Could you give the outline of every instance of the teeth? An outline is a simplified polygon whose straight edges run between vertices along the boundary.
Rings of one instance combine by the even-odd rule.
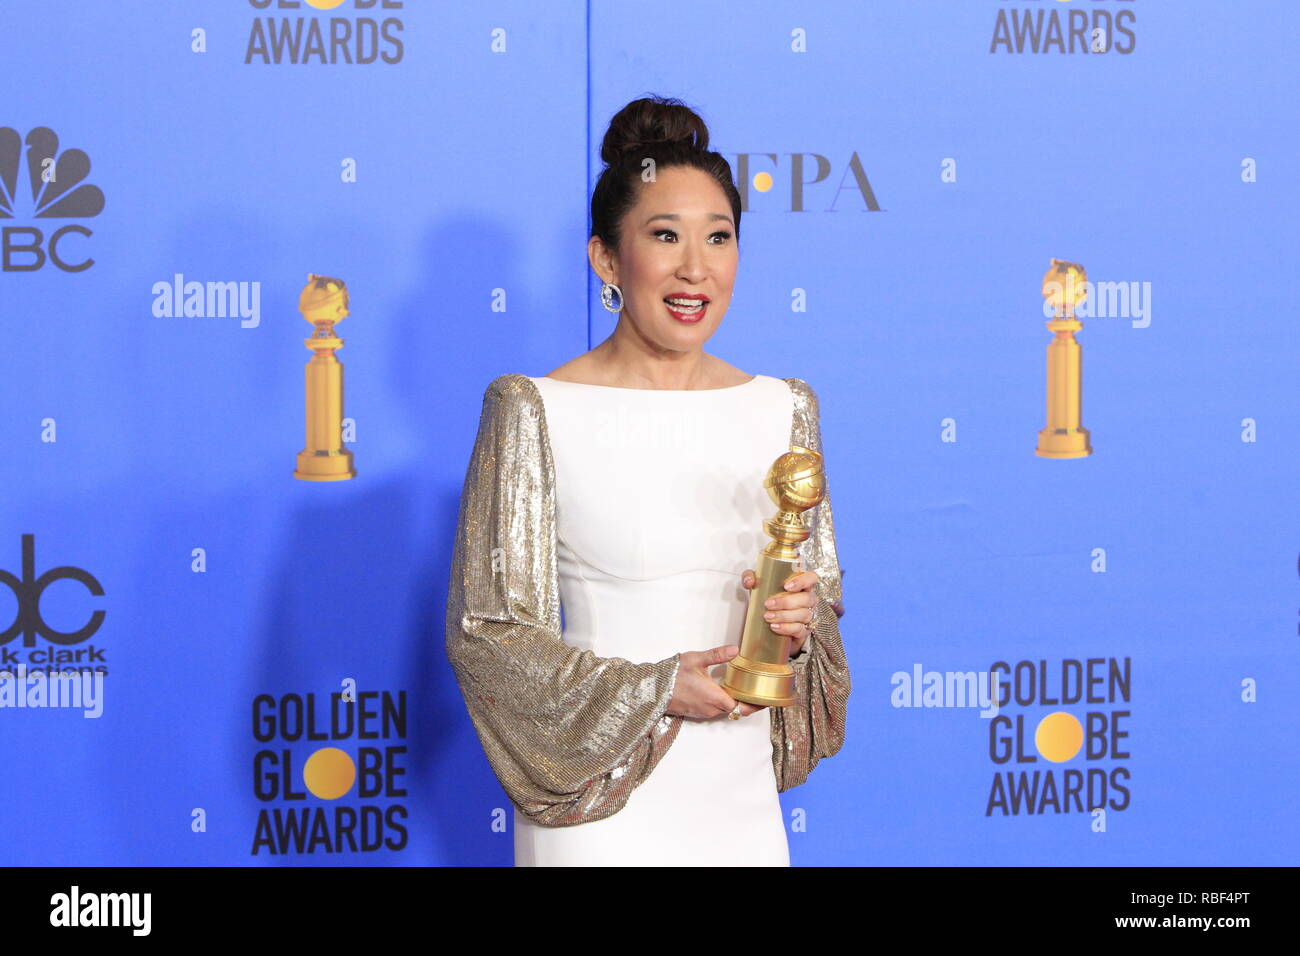
[[[678,305],[688,307],[699,307],[703,305],[702,300],[689,300],[669,298],[664,301],[674,305]]]

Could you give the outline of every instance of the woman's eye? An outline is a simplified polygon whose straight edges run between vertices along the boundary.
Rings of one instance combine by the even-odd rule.
[[[676,238],[676,231],[669,229],[655,230],[654,235],[659,238],[666,235],[670,235]],[[716,232],[710,236],[710,239],[721,237],[724,241],[730,239],[732,235],[729,231],[723,231]],[[716,244],[724,244],[722,243],[713,243]]]

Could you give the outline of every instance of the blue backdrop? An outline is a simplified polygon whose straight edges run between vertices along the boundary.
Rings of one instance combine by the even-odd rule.
[[[600,139],[613,112],[647,92],[680,97],[703,113],[746,198],[735,299],[709,349],[748,372],[804,378],[818,391],[848,611],[841,624],[854,678],[845,748],[784,797],[795,864],[1282,864],[1296,859],[1297,577],[1297,339],[1287,283],[1300,220],[1293,70],[1300,6],[1290,1],[968,0],[845,2],[475,3],[7,0],[0,119],[3,353],[0,476],[0,666],[29,674],[0,700],[6,864],[509,864],[508,804],[479,747],[443,652],[443,612],[456,505],[486,383],[508,371],[540,376],[610,333],[584,253]],[[309,272],[345,279],[352,312],[338,327],[354,480],[317,483],[292,477],[303,439],[304,322],[296,306]],[[1033,454],[1044,419],[1046,329],[1039,286],[1052,256],[1082,264],[1117,308],[1083,319],[1083,416],[1095,453],[1068,461]],[[996,718],[904,682],[953,672],[1017,677]],[[104,675],[95,707],[43,707],[30,674],[53,663]],[[188,283],[234,283],[243,311],[172,308]],[[307,764],[356,767],[356,782],[337,798],[304,781]]]

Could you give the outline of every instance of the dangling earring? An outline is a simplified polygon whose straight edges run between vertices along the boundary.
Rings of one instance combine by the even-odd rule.
[[[607,311],[616,314],[620,312],[623,306],[623,295],[618,285],[603,281],[600,294],[602,304]],[[613,307],[611,300],[612,298],[611,291],[618,294],[618,307]]]

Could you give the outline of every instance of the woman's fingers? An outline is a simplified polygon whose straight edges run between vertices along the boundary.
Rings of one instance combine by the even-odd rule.
[[[776,632],[789,634],[796,633],[811,621],[814,615],[813,604],[809,603],[786,609],[766,610],[763,617]]]
[[[764,708],[760,706],[753,705],[746,702],[738,701],[728,695],[724,694],[730,702],[730,705],[719,710],[718,716],[724,716],[738,708],[741,717],[748,716]]]
[[[819,580],[819,575],[814,571],[806,571],[792,574],[783,584],[781,597],[791,594],[795,594],[812,591]],[[746,569],[742,574],[742,586],[749,590],[756,586],[756,575],[754,569]]]
[[[820,578],[816,571],[803,571],[790,576],[784,583],[784,590],[789,591],[805,591],[813,589]]]
[[[801,590],[769,598],[765,603],[764,618],[778,633],[794,635],[802,633],[804,627],[812,620],[817,600],[816,592],[809,590]]]
[[[792,636],[803,635],[805,625],[811,621],[817,601],[815,588],[820,576],[814,571],[797,572],[789,577],[783,590],[765,601],[764,618],[776,632]],[[758,583],[754,569],[746,569],[742,574],[742,587],[751,591]]]
[[[743,717],[748,716],[760,710],[765,709],[762,705],[754,705],[747,702],[732,699],[733,701],[731,705],[724,713],[728,713],[738,707],[740,716]]]

